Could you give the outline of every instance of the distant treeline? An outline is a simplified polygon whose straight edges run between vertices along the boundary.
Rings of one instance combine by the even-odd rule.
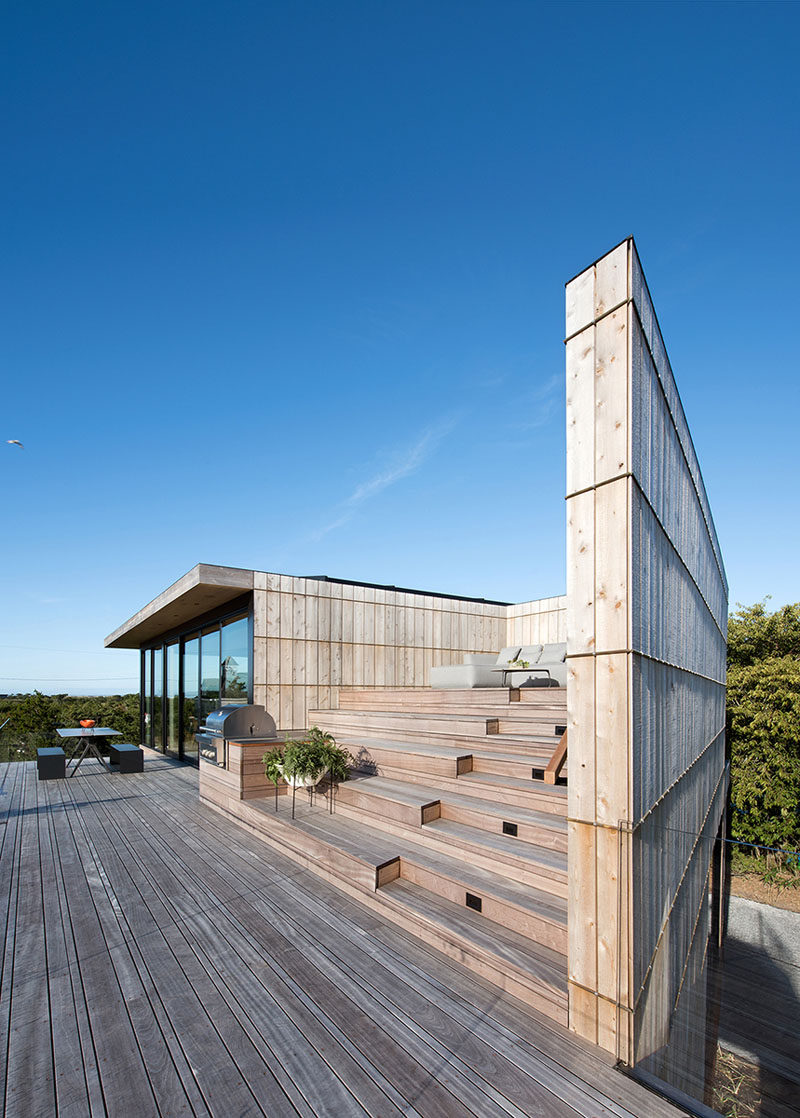
[[[0,734],[0,760],[20,760],[35,759],[37,747],[60,743],[55,731],[58,728],[77,727],[81,719],[92,718],[99,725],[113,728],[121,732],[124,741],[140,744],[139,694],[92,696],[45,695],[36,690],[33,694],[10,695],[0,699],[0,724],[6,723]]]

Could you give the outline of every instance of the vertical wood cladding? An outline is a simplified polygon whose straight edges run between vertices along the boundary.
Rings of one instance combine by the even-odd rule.
[[[257,572],[254,593],[254,701],[265,705],[283,731],[305,729],[307,710],[332,705],[339,686],[377,687],[427,687],[432,666],[460,662],[466,653],[495,652],[509,644],[565,640],[565,598],[559,597],[507,606]]]
[[[570,769],[570,986],[572,1028],[679,1084],[681,1059],[688,1068],[691,1056],[665,1047],[687,973],[696,971],[712,847],[724,802],[724,695],[727,611],[727,586],[718,542],[697,459],[635,246],[629,239],[567,285],[567,555]]]

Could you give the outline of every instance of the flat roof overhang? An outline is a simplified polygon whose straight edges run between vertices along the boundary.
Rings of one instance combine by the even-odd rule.
[[[215,609],[253,589],[254,571],[204,564],[198,564],[104,639],[104,646],[108,648],[138,648],[153,639]]]

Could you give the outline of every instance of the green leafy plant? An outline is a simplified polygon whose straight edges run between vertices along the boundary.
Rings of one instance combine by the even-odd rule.
[[[767,599],[750,606],[741,606],[730,616],[728,624],[728,662],[731,667],[754,665],[768,659],[787,657],[800,661],[800,603],[788,604],[771,612],[767,608]]]
[[[526,660],[521,660],[509,660],[508,662],[511,668],[518,668],[523,670],[528,668],[530,666],[530,662]]]
[[[331,734],[322,731],[317,727],[312,727],[305,738],[287,740],[282,748],[277,748],[265,753],[262,758],[267,779],[276,785],[281,779],[289,783],[316,783],[327,773],[333,781],[347,780],[351,757],[345,749],[336,745],[335,740]]]
[[[135,743],[140,741],[139,694],[103,696],[69,696],[65,694],[45,695],[37,691],[30,694],[19,693],[0,698],[0,726],[5,725],[0,731],[0,761],[22,761],[35,759],[37,747],[63,744],[55,733],[56,727],[78,727],[80,718],[94,718],[99,726],[109,726],[120,731],[124,741]]]
[[[731,836],[740,841],[790,852],[800,850],[800,602],[769,613],[763,601],[751,607],[741,607],[729,618],[729,658],[727,688],[727,732],[731,756]],[[763,877],[769,868],[761,853],[757,851]]]

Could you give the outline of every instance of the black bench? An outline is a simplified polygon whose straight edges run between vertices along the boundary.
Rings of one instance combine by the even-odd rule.
[[[60,747],[46,747],[37,749],[38,780],[57,779],[63,779],[66,775],[66,758],[65,751]]]
[[[108,742],[108,747],[110,751],[111,766],[121,773],[143,773],[143,752],[141,748],[133,744],[123,743],[119,744]]]

